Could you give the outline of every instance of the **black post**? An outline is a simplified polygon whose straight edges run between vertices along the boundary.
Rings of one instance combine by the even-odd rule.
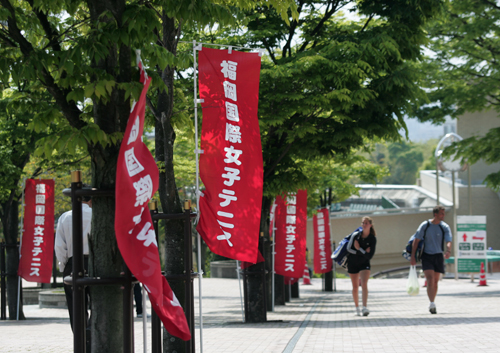
[[[152,310],[151,316],[152,338],[152,353],[161,353],[162,347],[161,326],[161,322],[153,307]],[[155,218],[154,215],[158,214],[157,205],[157,201],[152,201],[149,203],[149,207],[155,231],[157,243],[158,245],[158,219]]]
[[[128,267],[124,264],[125,283],[123,290],[123,327],[124,333],[123,335],[124,353],[132,353],[134,350],[134,338],[133,315],[133,291],[132,274]]]
[[[72,221],[73,255],[72,283],[73,291],[73,322],[74,344],[74,353],[86,353],[86,314],[84,285],[78,285],[77,280],[84,277],[83,239],[82,234],[82,197],[76,195],[76,191],[82,189],[82,185],[79,171],[72,172],[71,196],[72,198]]]
[[[6,259],[5,252],[6,246],[5,242],[2,241],[0,244],[0,262],[1,290],[1,320],[6,320],[6,290],[7,292],[6,283]]]
[[[285,293],[284,291],[285,298],[285,302],[290,302],[291,298],[290,290],[290,286],[289,284],[285,284]]]
[[[186,341],[186,352],[195,352],[195,339],[194,303],[192,271],[192,245],[191,222],[191,200],[186,200],[184,204],[184,242],[185,250],[184,273],[185,277],[184,281],[185,287],[185,313],[191,333],[191,340]]]
[[[324,273],[322,277],[323,281],[323,290],[326,292],[332,292],[333,290],[333,271],[331,270],[328,272]]]
[[[300,298],[299,291],[299,285],[298,280],[297,282],[291,285],[291,298]]]

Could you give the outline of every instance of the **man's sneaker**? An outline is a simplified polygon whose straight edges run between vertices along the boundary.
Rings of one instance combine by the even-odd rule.
[[[356,307],[355,316],[361,316],[360,308],[358,307]]]
[[[436,306],[434,302],[431,302],[429,308],[429,310],[431,314],[435,314],[437,313]]]
[[[370,312],[367,307],[363,307],[362,310],[363,317],[364,316],[368,316]]]

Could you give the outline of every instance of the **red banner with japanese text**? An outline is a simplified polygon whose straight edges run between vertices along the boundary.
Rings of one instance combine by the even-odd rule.
[[[233,259],[254,263],[258,262],[258,248],[263,181],[263,165],[260,132],[257,114],[261,57],[256,53],[251,53],[203,48],[199,53],[199,87],[203,116],[201,139],[200,176],[206,188],[200,198],[200,218],[197,229],[213,253]]]
[[[50,283],[52,273],[54,246],[54,180],[41,180],[27,179],[25,190],[25,201],[22,241],[19,266],[18,269],[18,275],[28,281],[42,283]]]
[[[307,216],[307,190],[300,190],[296,193],[288,193],[284,198],[279,195],[276,199],[275,220],[276,224],[275,237],[275,272],[286,277],[301,278],[304,272],[304,264],[306,260],[306,238]]]
[[[153,308],[169,333],[184,340],[189,340],[191,335],[184,312],[179,302],[162,273],[157,242],[148,204],[158,187],[159,173],[156,163],[148,148],[142,141],[146,100],[146,94],[151,80],[143,70],[142,63],[139,63],[141,74],[140,82],[144,85],[139,101],[135,103],[130,114],[123,140],[121,145],[117,164],[115,206],[115,230],[118,245],[123,258],[130,270],[146,289]]]
[[[314,243],[314,273],[323,273],[330,272],[332,268],[331,250],[330,233],[330,222],[329,211],[326,207],[317,211],[319,212],[313,217]]]

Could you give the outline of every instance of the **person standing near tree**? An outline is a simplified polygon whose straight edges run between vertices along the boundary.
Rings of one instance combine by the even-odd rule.
[[[376,233],[374,228],[372,219],[369,217],[362,217],[362,230],[356,230],[352,237],[355,237],[352,246],[348,251],[350,252],[347,264],[347,268],[352,284],[352,294],[355,306],[355,315],[358,316],[368,316],[370,312],[367,307],[368,291],[367,283],[370,276],[370,272],[371,266],[370,261],[375,252],[376,246]],[[362,311],[359,307],[359,288],[360,284],[362,288]]]
[[[58,261],[59,269],[63,273],[63,277],[71,276],[73,264],[72,259],[73,255],[72,222],[72,211],[67,211],[60,216],[56,229],[55,250],[56,257]],[[88,258],[89,252],[88,237],[91,231],[92,205],[92,199],[88,196],[82,196],[82,227],[84,263],[85,270],[88,270]],[[72,285],[63,284],[69,313],[71,327],[73,330],[73,300]],[[85,290],[85,296],[87,307],[90,299],[88,286]],[[86,309],[87,321],[88,323],[88,314]]]
[[[410,262],[412,266],[416,265],[415,253],[420,241],[424,242],[423,252],[421,258],[423,271],[427,282],[427,294],[430,301],[429,310],[432,315],[437,313],[436,305],[434,301],[437,294],[440,275],[445,273],[445,268],[444,259],[448,259],[451,254],[451,249],[452,235],[449,225],[444,222],[445,214],[445,208],[439,205],[434,207],[433,212],[433,219],[422,222],[418,229],[412,245],[412,250]],[[446,244],[446,252],[445,249],[445,242]]]

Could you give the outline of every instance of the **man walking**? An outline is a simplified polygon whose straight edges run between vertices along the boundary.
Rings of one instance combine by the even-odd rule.
[[[67,211],[59,218],[56,231],[55,248],[55,252],[60,271],[63,273],[63,278],[71,275],[72,271],[73,244],[72,237],[72,211]],[[82,217],[84,266],[87,271],[88,267],[88,256],[89,252],[88,239],[91,230],[92,206],[92,201],[89,196],[83,196],[82,200]],[[63,284],[68,307],[71,327],[73,330],[73,302],[72,285]],[[89,292],[87,287],[85,293],[87,307],[89,299]]]
[[[427,283],[427,294],[430,301],[429,310],[431,314],[436,314],[437,310],[434,302],[438,289],[438,282],[440,278],[440,274],[444,274],[445,268],[444,259],[448,259],[451,254],[451,246],[452,236],[450,228],[443,220],[445,216],[445,208],[442,206],[436,206],[433,210],[433,219],[422,222],[417,231],[412,247],[411,259],[410,262],[412,266],[416,265],[415,253],[419,242],[423,241],[422,266]]]

